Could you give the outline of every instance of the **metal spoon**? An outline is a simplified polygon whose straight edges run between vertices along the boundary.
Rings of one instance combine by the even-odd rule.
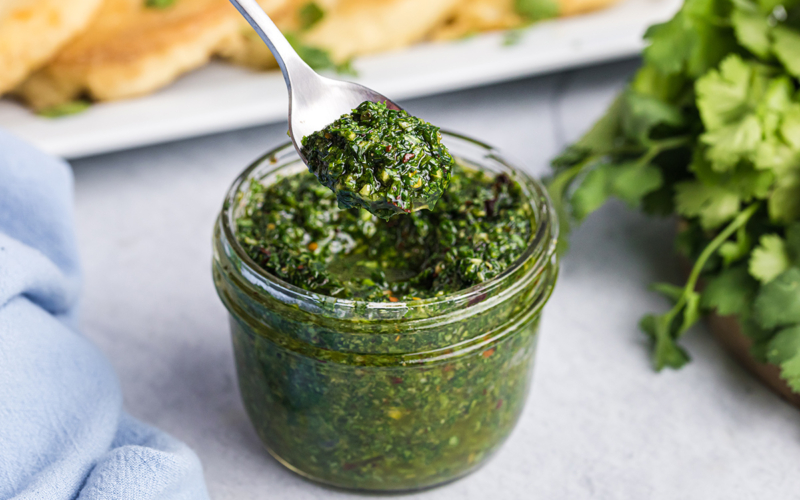
[[[401,110],[399,106],[383,95],[359,84],[336,80],[320,76],[302,60],[274,23],[255,0],[230,0],[268,46],[279,65],[284,77],[289,95],[289,132],[294,145],[304,162],[308,162],[301,152],[301,139],[324,128],[365,101],[384,102],[391,109]]]

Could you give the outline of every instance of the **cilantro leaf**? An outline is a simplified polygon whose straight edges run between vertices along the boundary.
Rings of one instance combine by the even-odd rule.
[[[796,77],[800,77],[800,33],[783,26],[778,26],[772,29],[773,46],[772,49],[775,55],[790,74]]]
[[[656,166],[633,161],[617,165],[606,163],[599,165],[586,175],[575,190],[571,197],[573,215],[578,221],[582,220],[605,203],[609,197],[614,196],[622,200],[632,207],[638,206],[644,196],[660,187],[662,183],[662,173]]]
[[[682,75],[678,73],[664,74],[655,66],[651,64],[645,64],[638,71],[631,82],[630,87],[632,91],[638,94],[655,98],[662,102],[666,103],[675,104],[679,96],[685,91],[687,84],[687,79]]]
[[[686,26],[685,14],[682,9],[669,21],[649,27],[644,35],[645,39],[650,41],[650,45],[644,49],[644,56],[646,61],[665,74],[679,73],[683,70],[685,62],[690,56],[694,40]]]
[[[713,131],[739,120],[750,110],[750,101],[751,87],[753,86],[754,68],[743,60],[740,56],[733,54],[721,62],[719,70],[711,70],[696,81],[695,88],[697,95],[697,104],[703,123],[707,130]]]
[[[772,43],[769,36],[769,31],[770,27],[765,16],[762,16],[754,7],[747,9],[738,4],[731,15],[731,20],[737,40],[740,44],[759,57],[766,58],[770,56]]]
[[[761,287],[757,295],[753,306],[754,318],[760,326],[767,329],[794,324],[800,322],[800,270],[796,267],[791,267],[776,278]]]
[[[618,166],[615,170],[615,174],[611,180],[610,187],[611,194],[625,202],[631,207],[637,207],[645,196],[661,187],[663,181],[663,177],[660,169],[650,164],[641,164],[638,162],[630,162]]]
[[[675,186],[676,193],[675,197],[676,209],[679,214],[689,217],[699,217],[702,227],[706,229],[713,229],[730,220],[740,211],[740,199],[738,195],[718,185],[707,185],[698,181],[686,181],[679,183]]]
[[[572,212],[576,220],[580,221],[604,204],[607,200],[609,196],[608,184],[612,173],[612,165],[608,164],[603,164],[589,172],[571,196]]]
[[[653,356],[653,362],[656,370],[660,370],[666,367],[677,369],[686,364],[690,358],[684,349],[675,343],[670,331],[671,325],[666,317],[649,314],[642,318],[639,324],[641,330],[646,333],[654,343]]]
[[[721,59],[735,48],[736,41],[731,30],[721,27],[717,21],[724,13],[725,6],[715,0],[686,0],[679,12],[670,21],[652,26],[646,31],[645,37],[651,43],[644,51],[644,57],[647,63],[652,64],[665,74],[678,73],[684,71],[690,76],[697,77],[718,64]]]
[[[657,125],[664,124],[674,126],[679,126],[683,124],[683,117],[679,109],[652,96],[641,94],[632,90],[629,90],[623,94],[623,106],[621,114],[621,125],[627,136],[642,143],[647,143],[651,132]]]
[[[299,21],[301,30],[308,30],[322,20],[325,14],[323,9],[315,2],[311,1],[301,7],[298,12]]]
[[[711,162],[714,169],[718,171],[728,171],[732,169],[742,160],[754,156],[762,137],[762,130],[758,119],[752,114],[740,121],[705,133],[701,137],[702,142],[708,146],[706,155]]]
[[[786,244],[782,238],[775,234],[769,234],[761,237],[759,244],[753,251],[749,263],[749,271],[752,276],[757,279],[763,284],[768,283],[788,269],[791,263]]]
[[[781,376],[790,386],[795,391],[800,391],[800,324],[780,330],[769,342],[766,349],[766,358],[770,363],[778,365],[781,369]]]
[[[768,362],[778,365],[796,356],[800,353],[800,325],[796,325],[780,330],[769,342],[766,354]]]
[[[780,364],[781,372],[781,376],[787,383],[792,390],[797,393],[800,393],[800,356],[796,356]]]
[[[795,151],[800,151],[800,104],[796,103],[792,103],[784,106],[781,120],[781,124],[779,130],[781,138]]]
[[[623,97],[619,96],[611,105],[604,115],[596,122],[594,126],[575,143],[573,147],[586,153],[598,153],[605,154],[613,147],[617,141],[617,137],[621,127],[621,121],[623,102]]]
[[[723,259],[723,263],[726,268],[733,263],[745,258],[750,252],[752,248],[752,239],[744,226],[737,231],[737,232],[735,241],[727,241],[720,246],[718,253]]]
[[[800,173],[793,172],[779,178],[776,182],[774,189],[768,200],[768,211],[771,219],[777,223],[789,223],[800,218]]]
[[[716,309],[717,313],[722,316],[737,314],[749,309],[758,288],[758,284],[749,274],[746,266],[740,265],[722,271],[719,275],[712,277],[708,282],[702,293],[701,306],[707,309]]]
[[[796,261],[800,260],[800,222],[796,221],[787,227],[785,234],[785,239],[787,250],[791,258]]]

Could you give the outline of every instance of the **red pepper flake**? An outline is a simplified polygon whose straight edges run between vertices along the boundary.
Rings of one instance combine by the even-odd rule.
[[[400,377],[390,377],[391,382],[396,385],[399,384],[403,383],[405,381]]]
[[[303,265],[299,265],[298,264],[297,269],[300,270],[304,269],[304,266]]]
[[[502,407],[503,401],[501,398],[500,401],[499,399],[495,408],[496,409],[500,409]]]
[[[415,157],[415,154],[411,153],[407,153],[403,156],[402,161],[404,163],[406,163]]]
[[[490,348],[482,353],[482,357],[484,358],[488,358],[489,357],[495,352],[495,348]]]
[[[386,152],[390,152],[392,149],[392,145],[390,144],[386,146],[385,149]]]
[[[477,304],[481,302],[487,297],[487,293],[482,293],[478,295],[469,300],[468,305],[469,306],[471,306]]]
[[[398,302],[399,299],[395,297],[391,296],[387,298],[390,300],[388,301],[393,302]]]

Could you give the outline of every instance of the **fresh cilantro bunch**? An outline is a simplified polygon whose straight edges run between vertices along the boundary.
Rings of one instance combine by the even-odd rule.
[[[755,357],[778,365],[792,390],[800,393],[800,92],[800,0],[688,0],[672,20],[650,28],[644,37],[650,42],[644,53],[644,65],[606,113],[588,133],[553,161],[554,173],[548,184],[566,234],[571,223],[579,222],[613,196],[650,214],[677,214],[681,219],[677,249],[694,264],[684,287],[661,283],[652,286],[675,302],[666,314],[645,316],[639,326],[653,339],[655,368],[683,366],[690,358],[675,341],[706,312],[737,316],[744,333],[752,339]]]

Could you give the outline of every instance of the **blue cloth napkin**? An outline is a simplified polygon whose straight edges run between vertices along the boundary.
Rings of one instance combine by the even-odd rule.
[[[0,131],[0,499],[77,500],[121,499],[195,500],[208,498],[199,460],[187,446],[166,434],[133,419],[123,411],[120,386],[112,367],[99,350],[77,331],[76,310],[79,295],[80,275],[72,217],[72,178],[69,166]]]

